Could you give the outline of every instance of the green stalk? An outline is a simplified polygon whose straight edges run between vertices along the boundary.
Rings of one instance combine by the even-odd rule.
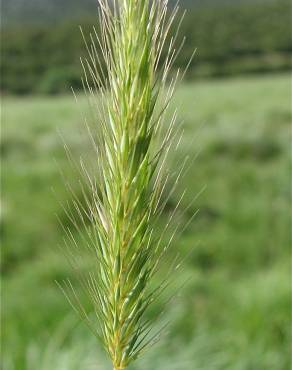
[[[157,70],[162,48],[173,17],[167,22],[166,17],[167,1],[131,0],[118,0],[111,9],[106,0],[100,0],[101,10],[100,16],[101,36],[96,39],[91,34],[91,45],[87,45],[89,58],[83,62],[85,73],[85,84],[91,97],[95,97],[94,89],[88,81],[91,80],[102,100],[101,106],[92,105],[99,114],[100,131],[91,133],[96,154],[96,170],[91,173],[84,167],[83,171],[88,181],[89,194],[86,198],[87,209],[85,211],[91,224],[86,226],[87,248],[92,255],[93,267],[81,280],[82,285],[90,300],[95,315],[92,319],[84,309],[70,282],[71,295],[66,292],[68,299],[93,332],[102,342],[112,361],[114,370],[123,370],[143,352],[145,348],[155,341],[156,335],[151,336],[149,323],[144,319],[146,310],[164,287],[163,282],[154,291],[150,284],[160,260],[166,248],[162,248],[161,241],[153,240],[153,226],[155,219],[162,213],[161,194],[164,185],[162,166],[171,144],[172,120],[159,147],[157,139],[169,100],[173,93],[174,83],[171,83],[164,96],[166,78],[175,53],[170,45],[168,57],[159,78]],[[101,70],[100,51],[103,56],[106,67],[105,73]],[[70,233],[66,233],[73,244],[79,244]],[[84,212],[78,204],[79,215]],[[161,107],[162,95],[166,99]]]

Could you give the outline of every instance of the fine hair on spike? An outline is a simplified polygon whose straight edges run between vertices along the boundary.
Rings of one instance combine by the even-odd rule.
[[[91,146],[90,161],[83,157],[76,160],[65,144],[68,158],[78,171],[80,196],[75,192],[77,188],[65,183],[72,196],[72,208],[63,206],[71,227],[63,223],[65,242],[64,251],[73,269],[76,282],[65,280],[59,284],[72,307],[99,340],[110,357],[114,370],[123,370],[159,339],[162,329],[154,332],[152,321],[147,320],[145,314],[150,305],[164,292],[169,283],[169,278],[181,264],[176,256],[169,264],[169,271],[161,282],[157,284],[156,274],[171,245],[188,224],[176,222],[172,231],[169,227],[178,213],[185,193],[183,192],[159,235],[156,231],[156,226],[183,173],[187,170],[187,159],[181,163],[176,173],[168,169],[168,154],[175,152],[181,140],[182,133],[176,122],[177,113],[169,114],[170,104],[178,81],[185,72],[173,72],[172,67],[183,43],[176,49],[177,30],[172,37],[171,32],[173,21],[178,15],[178,5],[169,10],[168,0],[99,0],[99,23],[87,37],[81,30],[88,56],[82,59],[83,83],[91,114],[90,119],[85,120],[86,133]],[[85,295],[89,303],[85,305],[83,301]]]

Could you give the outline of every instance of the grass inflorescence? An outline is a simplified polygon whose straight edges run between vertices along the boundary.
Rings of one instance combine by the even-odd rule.
[[[86,46],[90,57],[82,61],[85,76],[84,86],[98,121],[99,129],[88,128],[95,154],[95,165],[91,171],[82,161],[81,166],[87,188],[84,192],[84,202],[74,201],[77,213],[86,231],[82,237],[92,257],[92,268],[87,270],[80,279],[82,286],[89,297],[94,317],[89,316],[71,282],[67,282],[66,295],[73,306],[103,344],[111,359],[115,370],[123,370],[159,337],[159,332],[152,333],[152,323],[145,319],[145,311],[166,287],[167,279],[154,288],[151,284],[161,259],[172,242],[164,243],[163,236],[154,238],[153,228],[167,201],[162,195],[168,178],[165,168],[166,158],[173,144],[175,113],[161,136],[162,125],[179,73],[168,80],[169,70],[178,52],[174,47],[174,38],[170,38],[166,60],[160,61],[172,22],[177,12],[177,7],[172,14],[168,15],[168,1],[130,0],[119,0],[110,5],[104,0],[100,0],[100,33],[94,29]],[[80,243],[69,229],[64,228],[75,252],[80,250]],[[78,263],[79,253],[69,253],[74,261]],[[73,223],[79,231],[79,224],[73,216]]]

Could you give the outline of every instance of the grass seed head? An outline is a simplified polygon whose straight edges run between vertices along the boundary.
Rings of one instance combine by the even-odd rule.
[[[161,203],[162,193],[167,177],[164,170],[165,158],[172,144],[174,120],[169,124],[162,140],[160,140],[162,124],[174,90],[176,78],[170,80],[166,86],[168,73],[175,58],[174,41],[170,42],[166,59],[162,63],[161,56],[173,20],[177,12],[177,8],[169,17],[167,0],[152,1],[148,0],[115,0],[110,4],[105,0],[100,0],[100,32],[94,31],[90,38],[90,43],[86,43],[88,58],[82,61],[85,74],[84,85],[93,108],[97,115],[100,128],[96,131],[89,129],[96,155],[96,168],[90,172],[84,165],[82,168],[87,188],[86,195],[86,212],[76,203],[80,218],[87,217],[89,222],[84,222],[87,251],[91,254],[92,267],[88,268],[79,280],[90,301],[95,314],[93,318],[87,313],[71,283],[67,283],[66,295],[74,308],[94,333],[102,342],[112,361],[115,370],[123,370],[157,339],[159,333],[151,335],[151,324],[143,318],[146,310],[164,288],[166,283],[162,282],[157,288],[151,290],[151,281],[156,272],[160,260],[167,248],[162,244],[161,239],[154,239],[153,225],[163,210]],[[74,246],[78,248],[78,243],[72,233],[66,234]],[[100,103],[96,103],[96,96],[100,98]],[[157,69],[162,66],[162,72]]]

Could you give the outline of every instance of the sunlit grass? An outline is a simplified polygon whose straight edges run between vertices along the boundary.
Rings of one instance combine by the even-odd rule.
[[[181,185],[198,192],[203,184],[207,184],[207,189],[194,208],[199,207],[200,212],[192,228],[184,234],[178,247],[189,249],[196,246],[192,256],[187,262],[187,269],[196,275],[176,301],[176,308],[171,307],[166,316],[172,320],[170,331],[159,348],[151,350],[144,360],[134,365],[135,369],[145,368],[194,370],[194,365],[203,370],[239,370],[274,368],[281,370],[289,369],[290,356],[288,322],[290,313],[289,262],[289,196],[290,190],[288,165],[289,135],[291,120],[289,75],[192,83],[181,86],[174,103],[181,108],[180,117],[185,119],[186,134],[178,156],[184,155],[186,149],[195,156],[198,147],[188,146],[194,136],[199,136],[201,153]],[[60,196],[63,188],[54,158],[71,174],[56,129],[60,129],[77,153],[83,151],[84,143],[78,133],[78,108],[71,97],[66,97],[17,99],[7,97],[3,99],[3,125],[2,152],[4,177],[3,190],[6,194],[3,204],[3,251],[2,255],[3,277],[3,366],[5,370],[39,370],[37,358],[42,359],[46,370],[50,370],[50,361],[56,365],[56,370],[70,369],[83,370],[81,353],[87,349],[90,357],[84,364],[86,370],[98,361],[93,359],[96,353],[95,342],[81,325],[75,330],[76,322],[53,282],[66,276],[71,272],[50,247],[61,242],[62,235],[54,215],[62,216],[62,211],[51,190],[52,186]],[[44,353],[61,328],[64,320],[71,322],[65,329],[65,341],[55,341],[53,359]],[[264,156],[255,151],[257,144],[264,146]],[[85,99],[80,97],[81,104],[86,109]],[[270,154],[268,148],[265,143],[272,143]],[[71,199],[64,192],[64,199]]]

